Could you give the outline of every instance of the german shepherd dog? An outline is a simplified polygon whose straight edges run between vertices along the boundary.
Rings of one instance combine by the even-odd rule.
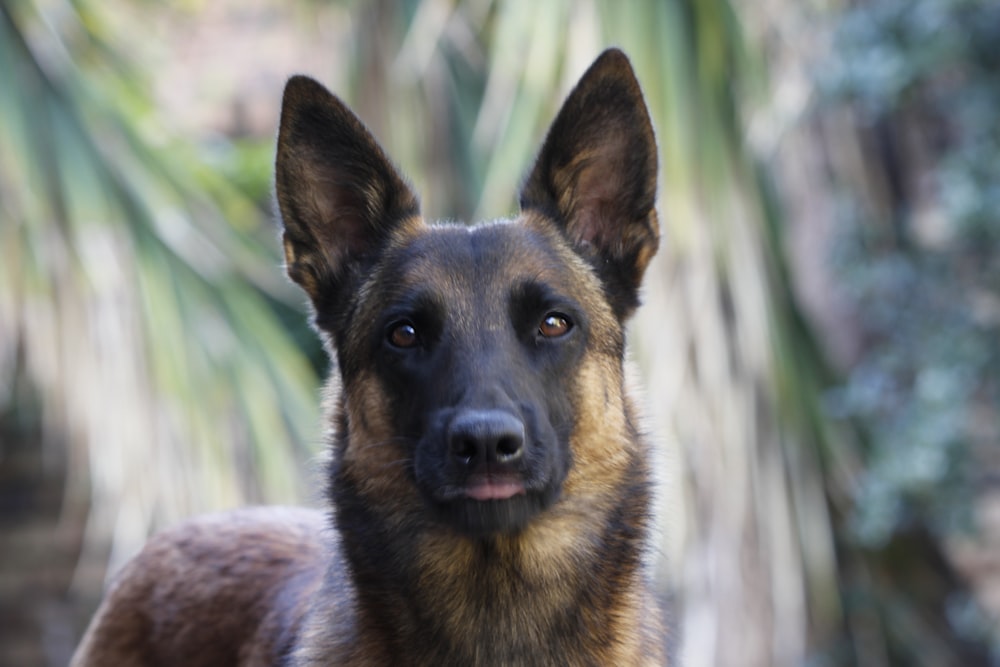
[[[637,306],[641,278],[659,243],[655,199],[657,156],[652,126],[633,70],[622,52],[610,49],[598,58],[564,102],[522,190],[517,218],[474,226],[425,223],[410,188],[356,116],[321,85],[306,77],[293,77],[285,88],[276,160],[276,187],[288,274],[309,294],[318,330],[337,364],[330,384],[328,492],[333,514],[284,508],[249,509],[196,519],[156,536],[116,579],[77,652],[73,665],[284,665],[289,666],[666,665],[667,632],[647,564],[651,502],[650,457],[624,386],[625,323]]]

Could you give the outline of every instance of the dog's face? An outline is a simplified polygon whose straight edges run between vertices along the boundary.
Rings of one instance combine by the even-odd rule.
[[[360,303],[356,316],[368,325],[344,341],[344,352],[352,359],[365,359],[381,387],[394,433],[406,440],[405,456],[412,462],[414,483],[437,513],[466,531],[477,533],[517,529],[557,497],[572,460],[568,446],[573,415],[568,382],[586,351],[594,323],[574,271],[542,235],[518,224],[497,224],[469,229],[457,226],[432,228],[385,254],[369,276],[369,293],[378,296]]]
[[[599,420],[614,395],[620,401],[623,324],[636,305],[641,276],[658,243],[654,201],[657,157],[650,122],[631,68],[622,53],[611,50],[598,59],[571,94],[552,127],[521,196],[522,214],[515,220],[472,227],[424,224],[414,195],[361,124],[342,103],[315,82],[299,76],[288,83],[283,104],[276,181],[289,275],[307,291],[315,308],[317,325],[335,346],[343,388],[337,448],[342,480],[374,507],[421,504],[434,518],[470,535],[518,532],[564,497],[568,487],[585,488],[573,472],[596,464],[616,436],[612,428],[605,438]]]

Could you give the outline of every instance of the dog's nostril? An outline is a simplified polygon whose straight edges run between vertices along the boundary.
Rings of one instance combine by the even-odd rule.
[[[463,465],[469,467],[485,463],[512,463],[522,455],[524,442],[524,426],[520,419],[509,413],[498,410],[468,410],[455,417],[448,429],[449,446],[451,455]]]
[[[473,440],[468,438],[459,438],[452,441],[452,453],[458,460],[464,464],[469,465],[480,456],[477,443]]]
[[[498,461],[504,461],[509,460],[519,455],[522,445],[522,439],[514,437],[503,437],[498,442],[496,448],[496,453]]]

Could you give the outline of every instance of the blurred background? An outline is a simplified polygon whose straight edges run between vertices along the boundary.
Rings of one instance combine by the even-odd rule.
[[[426,0],[321,2],[317,0],[4,0],[0,5],[0,666],[66,665],[106,580],[152,531],[196,512],[263,502],[317,503],[318,387],[327,363],[305,321],[305,299],[283,278],[271,201],[273,148],[282,84],[291,73],[310,73],[349,101],[412,180],[429,218],[472,220],[513,215],[518,186],[563,96],[604,46],[619,45],[632,57],[659,134],[663,241],[630,335],[651,431],[663,451],[658,575],[674,601],[683,665],[1000,665],[1000,160],[1000,5],[989,0],[728,1],[724,0]]]

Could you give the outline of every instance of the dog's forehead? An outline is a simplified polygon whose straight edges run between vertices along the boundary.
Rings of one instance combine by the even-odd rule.
[[[471,227],[459,225],[436,225],[411,238],[389,257],[388,272],[401,288],[425,288],[430,285],[456,296],[463,293],[483,295],[506,290],[511,285],[525,280],[549,284],[556,288],[563,284],[567,290],[573,286],[573,273],[565,260],[565,254],[548,239],[517,222],[501,221]]]

